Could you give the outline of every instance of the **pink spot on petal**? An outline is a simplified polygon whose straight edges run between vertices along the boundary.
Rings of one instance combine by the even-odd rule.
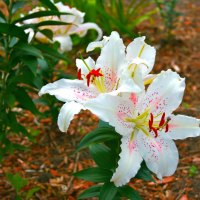
[[[130,140],[129,145],[129,151],[131,155],[133,151],[136,147],[136,142],[134,141],[131,142]]]
[[[129,98],[134,105],[136,105],[138,98],[137,100],[137,95],[135,93],[131,93]]]

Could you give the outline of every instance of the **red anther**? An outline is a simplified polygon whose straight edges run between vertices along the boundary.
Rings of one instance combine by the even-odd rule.
[[[150,120],[152,123],[153,125],[153,115],[154,114],[150,113]]]
[[[153,130],[152,129],[153,121],[153,114],[151,112],[150,114],[149,127],[149,131]]]
[[[77,77],[80,81],[82,79],[81,76],[81,68],[78,70]]]
[[[159,125],[159,127],[162,127],[164,125],[165,121],[165,111],[162,115]]]
[[[149,120],[149,131],[153,130],[152,129],[152,124],[153,124],[151,120]]]
[[[169,130],[169,125],[167,124],[165,128],[165,129],[166,134]]]
[[[158,130],[156,129],[157,128],[151,127],[153,131],[155,134],[155,138],[159,137],[158,136]]]
[[[86,76],[87,80],[87,86],[89,87],[91,75],[90,73]]]
[[[91,76],[97,77],[102,76],[104,75],[99,72],[100,70],[100,68],[96,69],[98,70],[93,69],[88,73],[86,77],[87,81],[87,85],[89,88],[90,80]]]

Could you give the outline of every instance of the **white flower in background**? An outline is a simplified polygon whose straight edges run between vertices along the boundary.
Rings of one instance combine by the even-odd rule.
[[[53,31],[54,36],[53,37],[53,41],[57,41],[60,43],[60,47],[61,51],[70,51],[72,48],[72,41],[70,37],[70,35],[75,34],[79,35],[80,37],[84,37],[89,29],[93,29],[97,31],[98,35],[96,39],[97,40],[101,39],[102,35],[102,31],[97,24],[93,23],[83,23],[84,21],[84,17],[85,13],[81,12],[75,8],[70,8],[70,7],[59,2],[54,5],[58,8],[58,12],[62,12],[69,13],[69,15],[61,15],[60,17],[54,16],[50,16],[30,19],[23,22],[25,24],[39,23],[40,22],[52,20],[50,21],[59,21],[68,23],[72,23],[68,25],[60,25],[56,26],[54,25],[42,26],[41,25],[40,30],[47,29],[51,29],[49,30]],[[46,37],[46,36],[39,32],[37,32],[35,36],[38,40],[44,43],[52,42]],[[37,7],[32,10],[28,13],[31,14],[39,11],[43,11],[47,10],[43,7]],[[34,33],[33,29],[26,29],[29,34],[29,41],[31,41],[34,35]]]
[[[152,69],[154,65],[156,52],[155,48],[145,43],[145,37],[143,36],[141,37],[136,38],[127,46],[126,51],[126,57],[127,67],[125,67],[124,73],[128,74],[141,89],[144,89],[144,85],[150,83],[155,77],[155,75],[148,75]],[[102,41],[92,42],[89,44],[86,50],[87,52],[92,51],[96,48],[101,48],[109,41],[109,37],[104,36]]]
[[[136,93],[141,92],[141,88],[137,86],[130,76],[127,74],[123,73],[123,71],[127,66],[125,50],[125,47],[122,40],[117,32],[112,32],[108,40],[101,50],[101,53],[96,62],[90,57],[84,60],[78,59],[77,58],[76,63],[78,70],[78,80],[74,80],[62,79],[46,85],[41,88],[39,95],[42,95],[47,93],[51,95],[55,95],[57,99],[66,102],[61,109],[58,119],[58,125],[61,131],[66,132],[71,121],[75,113],[76,115],[81,109],[85,109],[84,104],[89,100],[95,98],[100,94],[104,94],[107,93],[111,95],[116,95],[123,92],[128,93],[132,92]]]
[[[114,126],[117,132],[122,135],[121,144],[121,151],[118,166],[111,180],[117,186],[121,186],[127,183],[130,179],[136,175],[140,167],[142,160],[145,160],[147,167],[156,174],[160,180],[164,176],[170,176],[175,172],[178,162],[178,152],[175,144],[172,140],[183,139],[189,137],[195,137],[200,135],[200,120],[192,117],[181,115],[173,115],[172,113],[180,104],[183,97],[185,86],[185,79],[182,78],[176,73],[170,70],[162,72],[149,86],[146,92],[141,93],[138,95],[132,93],[129,98],[125,98],[117,96],[115,97],[108,95],[100,95],[95,99],[88,101],[84,106],[103,120]]]

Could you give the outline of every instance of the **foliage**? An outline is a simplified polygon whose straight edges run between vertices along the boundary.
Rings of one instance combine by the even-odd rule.
[[[6,176],[8,180],[14,189],[15,189],[16,193],[16,198],[17,200],[21,200],[22,198],[28,200],[33,196],[35,192],[39,191],[40,189],[39,187],[35,187],[31,189],[27,190],[29,191],[23,192],[22,190],[26,185],[27,187],[28,181],[28,180],[21,177],[19,173],[15,174],[11,174],[9,173],[7,174],[6,175]]]
[[[192,165],[189,169],[189,176],[192,177],[198,174],[198,168],[194,165]]]
[[[68,3],[72,6],[79,8],[81,11],[86,12],[86,20],[95,22],[101,27],[105,34],[110,34],[111,31],[116,30],[122,33],[131,37],[135,36],[135,28],[141,23],[146,20],[150,20],[152,15],[156,13],[157,13],[157,9],[154,8],[149,11],[146,11],[146,8],[152,5],[152,1],[143,0],[141,1],[133,0],[129,1],[115,0],[108,0],[110,1],[102,0],[99,1],[95,0],[83,0],[79,1],[69,0],[71,1],[65,0],[61,0],[64,2]]]
[[[46,12],[38,12],[33,14],[29,14],[24,17],[19,17],[20,8],[25,5],[26,1],[5,1],[7,11],[7,15],[0,12],[0,67],[0,122],[0,161],[7,152],[12,152],[16,149],[23,150],[26,148],[22,146],[11,142],[9,138],[9,134],[21,134],[27,137],[32,141],[34,138],[30,131],[18,122],[18,117],[23,115],[23,110],[28,110],[35,115],[39,114],[35,104],[30,96],[30,92],[33,94],[38,92],[38,89],[48,80],[53,79],[54,67],[60,59],[66,60],[66,56],[59,53],[57,44],[41,44],[34,40],[31,44],[28,41],[28,36],[25,31],[29,28],[32,28],[35,32],[39,31],[38,27],[45,25],[40,23],[24,25],[22,23],[19,27],[19,22],[23,22],[24,19],[30,19],[43,16],[61,15],[54,8],[54,4],[49,0],[42,1],[50,10]],[[52,37],[48,30],[42,33],[48,37]],[[43,102],[50,105],[54,103],[53,101],[47,101],[43,100]],[[55,21],[49,21],[48,24],[53,24],[58,23]],[[56,109],[53,109],[52,112],[56,112]]]
[[[176,11],[175,10],[177,4],[179,0],[172,0],[168,1],[164,0],[155,0],[155,2],[158,8],[159,8],[160,14],[164,22],[165,27],[167,34],[167,39],[171,39],[172,37],[172,31],[174,28],[174,23],[176,20],[179,15],[180,17],[180,13]]]
[[[132,200],[138,200],[142,198],[139,195],[134,189],[129,186],[117,187],[112,183],[110,181],[113,173],[117,166],[117,163],[119,159],[120,146],[120,142],[121,136],[115,132],[114,128],[110,126],[106,123],[101,120],[98,128],[88,134],[82,139],[77,148],[77,151],[82,149],[88,147],[91,155],[97,166],[92,168],[85,169],[74,174],[74,176],[84,180],[94,182],[98,184],[89,188],[82,193],[80,195],[78,199],[85,199],[91,197],[97,197],[101,200],[105,200],[106,199],[110,200],[115,199],[119,199],[122,197],[126,197]],[[142,163],[141,168],[137,173],[136,178],[141,179],[148,181],[154,181],[152,177],[151,173],[146,166],[145,163]]]

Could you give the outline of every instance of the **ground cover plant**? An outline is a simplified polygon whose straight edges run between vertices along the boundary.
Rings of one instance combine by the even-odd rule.
[[[136,0],[130,5],[123,1],[111,1],[106,7],[106,2],[86,1],[74,2],[58,1],[45,1],[38,2],[14,1],[5,1],[1,6],[1,78],[1,146],[0,195],[4,199],[107,199],[185,199],[189,198],[198,199],[199,162],[198,151],[199,122],[198,97],[199,86],[195,82],[198,78],[198,66],[196,50],[197,44],[188,45],[182,38],[192,35],[191,41],[195,41],[195,31],[187,35],[175,34],[179,32],[183,26],[171,27],[174,38],[167,43],[160,43],[165,36],[158,36],[159,27],[152,27],[148,22],[162,22],[158,15],[156,4],[150,3],[150,11],[142,12],[137,6],[146,9],[147,4],[143,1],[138,6]],[[137,29],[130,23],[131,19],[124,15],[131,10],[142,19],[137,25]],[[176,18],[181,25],[192,27],[197,22],[182,16]],[[172,140],[183,139],[187,137],[195,138],[176,142],[180,155],[180,165],[177,148]],[[86,11],[85,22],[73,20],[84,15],[80,12]],[[113,21],[113,15],[118,15],[117,20]],[[84,38],[89,27],[97,30],[90,30]],[[75,5],[80,11],[71,8]],[[102,39],[100,27],[104,33]],[[188,7],[194,5],[185,3]],[[141,30],[139,35],[135,30]],[[104,19],[110,23],[103,23]],[[36,6],[40,7],[31,11]],[[157,14],[155,19],[152,14]],[[185,61],[182,66],[180,61]]]

